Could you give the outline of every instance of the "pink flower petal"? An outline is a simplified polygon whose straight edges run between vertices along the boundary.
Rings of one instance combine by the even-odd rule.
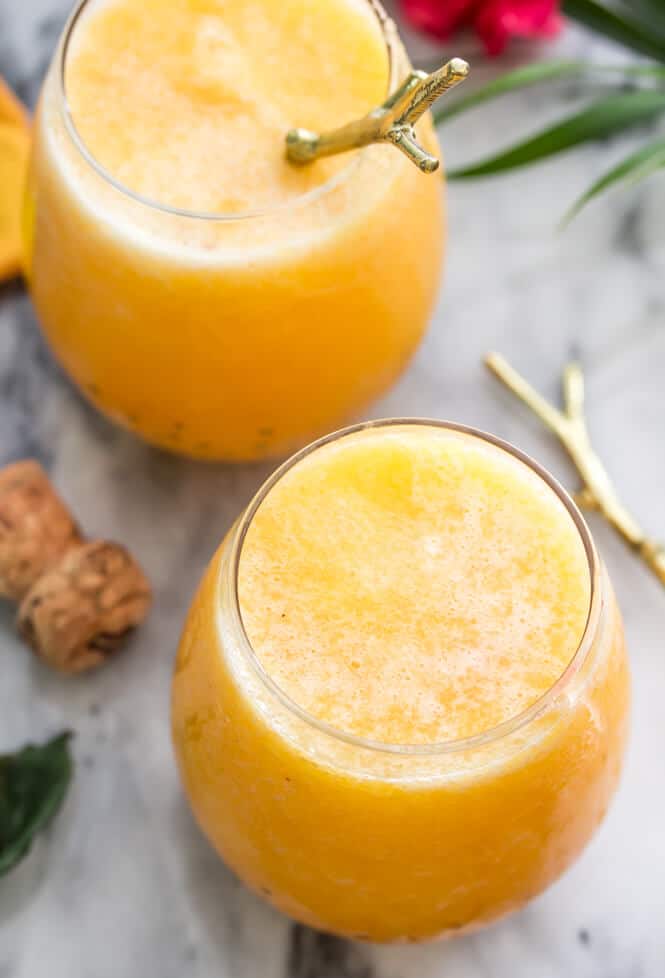
[[[559,0],[401,0],[407,17],[419,28],[440,38],[448,38],[463,26],[473,25],[482,39],[489,54],[494,55],[501,53],[512,36],[529,37],[552,37],[560,30],[562,21],[559,12]]]
[[[448,38],[466,23],[471,23],[479,0],[402,0],[402,4],[407,16],[416,27],[441,39]]]

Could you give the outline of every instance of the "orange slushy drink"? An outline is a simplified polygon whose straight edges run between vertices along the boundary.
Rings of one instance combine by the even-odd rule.
[[[622,758],[628,703],[628,677],[621,622],[609,582],[580,514],[555,481],[515,449],[475,431],[432,422],[378,422],[332,435],[292,459],[268,481],[222,545],[197,593],[182,640],[173,686],[173,734],[184,785],[200,824],[232,868],[250,885],[300,921],[344,935],[383,940],[432,938],[477,926],[520,906],[554,880],[575,858],[599,824],[615,786]]]
[[[33,161],[25,212],[26,270],[41,323],[53,351],[90,400],[112,417],[157,445],[204,458],[249,459],[288,452],[356,413],[394,381],[417,346],[432,308],[440,273],[444,227],[441,179],[425,176],[396,150],[384,144],[298,168],[285,160],[285,135],[295,125],[322,131],[346,123],[380,104],[411,69],[393,26],[372,0],[84,0],[72,16],[45,84],[36,123]],[[419,141],[438,153],[429,117],[419,123]]]

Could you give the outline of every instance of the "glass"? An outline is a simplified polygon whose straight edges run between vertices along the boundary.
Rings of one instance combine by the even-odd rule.
[[[382,941],[429,939],[473,929],[523,905],[558,877],[582,850],[603,817],[617,781],[624,749],[629,697],[629,680],[621,620],[609,580],[582,516],[562,487],[533,460],[503,441],[465,426],[422,420],[398,419],[355,426],[324,438],[289,460],[268,480],[222,543],[202,582],[185,627],[174,676],[172,707],[174,742],[183,783],[199,823],[223,858],[247,884],[298,921],[345,936]],[[353,736],[307,714],[266,674],[243,629],[237,593],[238,568],[244,539],[258,507],[284,473],[322,445],[368,427],[398,424],[439,426],[482,439],[524,462],[554,490],[573,520],[587,555],[591,584],[589,614],[583,638],[564,671],[542,697],[517,716],[471,737],[435,744],[385,744]]]
[[[44,85],[36,120],[33,156],[25,209],[26,274],[42,328],[54,354],[87,398],[108,416],[158,446],[200,458],[238,460],[283,455],[355,415],[393,383],[417,347],[431,313],[440,276],[444,231],[441,179],[424,175],[391,147],[370,147],[356,154],[331,180],[285,205],[238,214],[198,213],[166,207],[133,193],[97,162],[79,136],[66,93],[68,53],[77,31],[96,4],[83,0],[70,18]],[[366,0],[383,35],[391,91],[411,68],[393,26],[375,0]],[[424,119],[421,137],[433,151],[437,143],[429,119]]]

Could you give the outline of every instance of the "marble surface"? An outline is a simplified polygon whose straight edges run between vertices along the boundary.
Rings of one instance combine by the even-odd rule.
[[[86,527],[129,543],[153,577],[156,609],[130,651],[98,674],[64,681],[33,660],[12,634],[10,609],[0,609],[0,749],[68,727],[76,729],[77,778],[61,816],[20,869],[0,885],[0,978],[399,978],[661,978],[665,973],[665,709],[665,593],[597,518],[591,524],[609,566],[624,611],[634,671],[634,721],[625,777],[608,818],[586,853],[559,883],[524,911],[479,935],[444,945],[384,947],[349,944],[293,925],[249,894],[216,859],[194,825],[177,784],[169,740],[167,713],[170,668],[183,615],[199,575],[227,527],[269,471],[270,466],[214,467],[184,462],[148,449],[93,413],[65,381],[42,344],[28,298],[15,286],[0,293],[0,463],[30,454],[42,460]],[[430,333],[408,374],[372,413],[443,416],[491,429],[535,455],[572,487],[575,475],[552,438],[482,370],[480,357],[491,347],[502,351],[548,395],[556,398],[560,368],[575,353],[587,368],[589,426],[622,493],[652,532],[665,536],[663,423],[665,418],[665,197],[662,178],[594,205],[563,235],[554,229],[568,201],[627,146],[611,143],[581,151],[529,171],[486,182],[452,186],[450,193],[450,251],[446,282]],[[68,0],[0,0],[0,70],[32,102],[69,5]],[[546,92],[533,91],[461,121],[444,134],[449,161],[468,159],[572,106],[580,93],[570,86]],[[568,53],[590,48],[583,36],[572,31],[557,46]],[[611,56],[595,41],[592,56]]]

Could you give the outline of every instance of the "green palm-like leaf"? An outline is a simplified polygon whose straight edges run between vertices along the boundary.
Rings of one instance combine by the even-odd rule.
[[[583,62],[565,61],[551,61],[528,65],[507,73],[467,95],[445,105],[434,113],[434,120],[437,125],[446,122],[453,117],[478,105],[513,91],[536,85],[543,82],[557,80],[588,73],[589,65]]]
[[[565,151],[583,143],[608,137],[637,124],[645,122],[665,112],[665,91],[639,90],[609,96],[574,114],[510,148],[483,161],[451,171],[448,175],[451,179],[470,178],[491,175],[530,164]]]
[[[434,121],[436,125],[444,124],[456,116],[486,102],[510,93],[547,82],[586,76],[595,79],[605,79],[616,85],[617,77],[628,80],[652,79],[665,84],[665,68],[660,66],[639,64],[615,65],[604,65],[587,62],[558,60],[558,61],[541,62],[516,69],[501,76],[467,95],[445,103],[443,107],[434,112]]]
[[[665,167],[665,139],[660,139],[631,154],[593,183],[585,193],[581,195],[568,211],[562,223],[565,227],[588,202],[615,184],[624,181],[636,183],[646,178],[659,169]]]
[[[643,23],[636,14],[624,15],[602,5],[595,0],[563,0],[562,9],[565,14],[594,31],[612,39],[631,49],[661,62],[665,62],[665,36],[656,31],[651,20],[646,18]]]
[[[665,37],[665,4],[660,0],[622,0],[621,6],[631,18],[635,18],[648,25],[653,29],[657,29],[661,35]]]

